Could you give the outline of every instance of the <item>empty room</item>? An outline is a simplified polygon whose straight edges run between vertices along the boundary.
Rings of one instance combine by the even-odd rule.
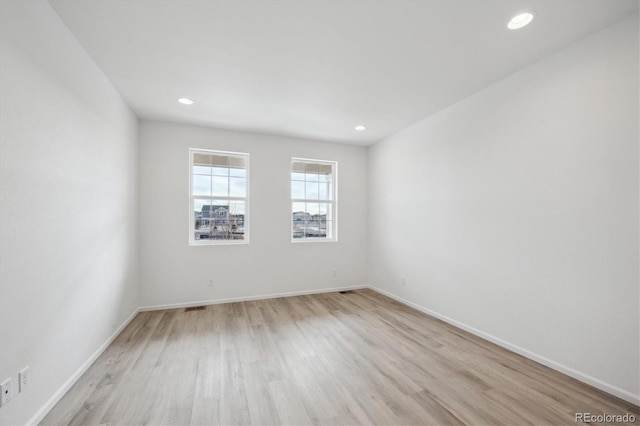
[[[517,425],[640,424],[640,49],[639,0],[0,0],[0,425]]]

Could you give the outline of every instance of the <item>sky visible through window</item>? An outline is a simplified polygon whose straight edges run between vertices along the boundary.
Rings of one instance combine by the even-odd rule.
[[[292,160],[291,179],[292,225],[292,239],[299,240],[313,238],[330,239],[334,238],[334,207],[335,163],[313,160],[296,159]]]
[[[197,165],[193,165],[193,191],[192,195],[196,197],[201,196],[226,198],[227,197],[246,197],[247,186],[246,182],[247,172],[245,168],[222,167],[216,167]],[[214,199],[202,199],[194,198],[194,211],[198,212],[202,211],[203,205],[229,205],[231,214],[245,214],[244,201],[231,201],[223,199],[218,200]]]
[[[248,173],[249,159],[247,154],[200,150],[191,150],[191,208],[193,212],[190,240],[199,244],[220,243],[231,240],[237,241],[246,239],[248,228],[247,214],[248,200]]]

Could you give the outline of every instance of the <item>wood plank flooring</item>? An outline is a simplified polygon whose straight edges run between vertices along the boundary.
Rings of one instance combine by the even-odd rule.
[[[361,290],[344,294],[333,293],[206,306],[205,310],[188,311],[177,309],[140,313],[50,412],[41,423],[85,425],[104,424],[196,425],[215,424],[272,425],[276,424],[379,425],[419,424],[424,425],[575,425],[575,412],[635,415],[638,424],[638,408],[370,290]]]

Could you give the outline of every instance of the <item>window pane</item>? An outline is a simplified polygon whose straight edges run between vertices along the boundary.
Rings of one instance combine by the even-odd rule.
[[[228,154],[223,152],[192,149],[192,167],[191,171],[192,189],[191,208],[193,212],[193,226],[190,231],[192,240],[196,240],[202,243],[208,240],[214,243],[219,240],[244,240],[247,227],[245,221],[248,186],[248,154]],[[229,197],[245,198],[245,200],[230,200]],[[205,198],[201,196],[218,197],[217,199]]]
[[[332,221],[333,219],[333,205],[329,203],[325,203],[327,204],[320,204],[320,209],[321,213],[320,214],[326,215],[326,220],[328,221]]]
[[[230,196],[235,197],[246,197],[246,179],[242,178],[229,178],[230,188]]]
[[[194,174],[207,175],[211,175],[212,171],[211,167],[201,166],[195,166],[195,164],[193,168],[193,172]]]
[[[210,196],[212,192],[211,181],[211,177],[207,176],[197,175],[193,175],[193,195],[205,195]]]
[[[293,199],[307,200],[303,203],[292,201],[292,239],[316,239],[335,238],[335,232],[330,228],[333,224],[333,199],[335,162],[299,159],[291,162],[291,194]]]
[[[200,217],[206,220],[213,219],[220,215],[221,208],[228,209],[228,201],[224,200],[201,200],[195,199],[194,203],[196,210],[200,212]],[[198,210],[198,206],[200,209]]]
[[[326,221],[323,225],[326,233],[326,237],[329,238],[333,238],[333,234],[332,221]]]
[[[213,208],[214,210],[220,207],[225,207],[223,208],[228,209],[229,207],[229,200],[225,199],[214,199],[213,201],[212,199],[210,204],[214,206]]]
[[[207,237],[209,232],[209,222],[208,213],[210,208],[211,200],[194,199],[193,203],[194,217],[194,239],[197,240],[203,239]],[[206,217],[203,217],[203,214],[206,214]]]
[[[232,177],[241,177],[246,178],[246,169],[242,168],[230,168],[229,171],[229,175]]]
[[[210,204],[210,200],[206,199],[194,199],[193,203],[194,215],[196,219],[200,217],[203,209],[203,206],[206,205]]]
[[[292,238],[297,239],[303,239],[304,237],[304,225],[301,225],[294,222],[293,224],[292,222]]]
[[[246,205],[245,201],[229,201],[229,210],[231,215],[245,215],[245,205]]]
[[[331,221],[327,219],[331,216],[326,213],[330,209],[331,205],[324,204],[320,204],[320,212],[317,216],[317,221],[323,237],[331,237]]]
[[[294,213],[297,212],[305,212],[306,208],[306,206],[304,202],[295,202],[293,203],[292,204],[292,210]]]
[[[305,234],[305,226],[309,223],[310,219],[309,215],[305,210],[306,208],[305,203],[295,202],[292,205],[292,238],[298,239],[304,238]]]
[[[317,197],[321,200],[331,200],[332,198],[332,186],[330,183],[326,183],[320,182],[319,185],[319,197]]]
[[[305,197],[305,184],[304,182],[296,181],[292,181],[291,184],[291,194],[292,198],[297,199],[304,199]]]
[[[229,192],[229,178],[215,176],[212,178],[213,182],[213,187],[212,196],[228,196]]]
[[[220,176],[228,176],[229,174],[229,169],[226,167],[214,167],[212,168],[213,172],[213,175]]]
[[[211,200],[204,200],[194,199],[194,213],[195,217],[194,236],[194,240],[243,240],[245,235],[245,201]]]
[[[304,173],[292,172],[291,175],[291,179],[293,180],[304,181],[305,179],[305,175]]]
[[[245,236],[245,201],[231,201],[229,204],[229,227],[230,239],[242,240]]]
[[[305,196],[304,198],[308,199],[315,200],[319,199],[319,186],[318,182],[306,182],[305,185]]]
[[[319,204],[317,203],[313,203],[309,202],[307,203],[306,204],[306,212],[311,215],[315,215],[319,214]]]
[[[326,230],[321,229],[320,227],[320,223],[317,221],[311,221],[305,228],[305,237],[308,238],[326,238]]]
[[[210,219],[209,230],[209,238],[214,240],[229,239],[229,212],[228,205],[212,205],[209,214]]]

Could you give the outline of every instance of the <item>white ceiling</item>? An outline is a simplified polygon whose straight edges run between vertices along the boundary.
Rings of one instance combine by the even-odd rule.
[[[638,10],[637,0],[505,0],[357,1],[295,1],[91,0],[49,0],[55,10],[139,117],[366,145],[375,142],[467,96],[518,69]],[[506,29],[507,20],[520,10],[534,10],[537,17],[530,26],[515,32]],[[196,102],[191,106],[180,105],[176,99],[187,96]],[[365,132],[355,132],[355,124],[368,126]]]

